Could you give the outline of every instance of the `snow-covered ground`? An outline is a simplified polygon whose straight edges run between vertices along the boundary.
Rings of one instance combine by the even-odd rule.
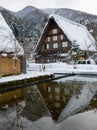
[[[44,65],[45,67],[45,71],[55,73],[70,73],[85,74],[97,74],[97,65],[93,64],[86,65],[88,64],[82,65],[72,65],[64,63],[54,63],[42,64],[38,64],[30,63],[29,66],[28,70],[33,70],[38,71],[42,69]]]
[[[26,74],[22,74],[14,76],[2,77],[0,78],[0,82],[7,82],[9,81],[22,79],[27,78],[35,77],[41,75],[48,75],[52,73],[52,74],[55,73],[65,73],[63,74],[67,73],[71,73],[84,74],[97,74],[97,65],[79,65],[73,66],[75,65],[69,65],[65,63],[57,63],[41,64],[29,63],[27,70],[27,73]],[[43,68],[45,65],[45,70],[43,70]],[[75,66],[76,68],[76,69],[74,68]]]

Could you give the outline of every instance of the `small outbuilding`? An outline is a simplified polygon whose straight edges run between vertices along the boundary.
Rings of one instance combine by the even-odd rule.
[[[5,21],[5,20],[1,14],[0,12],[0,76],[8,75],[19,74],[23,71],[22,70],[23,66],[20,65],[23,65],[22,62],[24,54],[24,51],[22,47],[15,38],[11,30]]]

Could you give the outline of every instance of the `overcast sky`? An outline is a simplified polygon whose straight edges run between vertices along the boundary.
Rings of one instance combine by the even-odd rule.
[[[97,16],[97,0],[0,0],[0,6],[1,6],[8,9],[12,11],[18,11],[22,9],[27,6],[33,6],[39,8],[68,8],[82,11],[93,14],[96,14]]]

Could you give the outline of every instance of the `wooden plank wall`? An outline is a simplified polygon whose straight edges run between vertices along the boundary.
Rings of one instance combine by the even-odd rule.
[[[9,74],[14,74],[14,69],[15,61],[11,58],[13,57],[0,57],[0,73],[1,77],[3,75],[9,75],[7,74],[11,75]],[[18,58],[16,62],[16,72],[15,70],[16,74],[18,74],[20,73],[20,59]]]

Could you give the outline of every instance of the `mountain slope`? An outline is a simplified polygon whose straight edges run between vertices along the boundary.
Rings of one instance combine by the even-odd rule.
[[[23,9],[15,13],[16,16],[20,18],[25,18],[28,14],[37,10],[37,8],[30,6],[28,6]]]
[[[41,27],[42,29],[47,18],[47,14],[46,14],[41,10],[31,6],[28,6],[26,7],[22,10],[19,11],[14,14],[15,16],[22,19],[26,21],[31,25],[36,27],[37,28],[41,30]]]
[[[56,14],[64,17],[70,19],[74,21],[78,21],[79,22],[80,21],[87,20],[87,19],[92,22],[96,22],[97,20],[97,15],[88,14],[88,13],[74,10],[65,8],[63,8],[56,10],[54,13]]]
[[[48,8],[47,9],[43,9],[44,12],[48,14],[53,14],[51,13],[56,14],[62,16],[71,20],[79,22],[87,19],[90,21],[95,22],[97,22],[97,15],[87,14],[89,13],[83,12],[76,10],[65,8],[61,8],[57,9],[59,8],[55,9],[57,8],[54,9],[50,8],[52,9]]]

